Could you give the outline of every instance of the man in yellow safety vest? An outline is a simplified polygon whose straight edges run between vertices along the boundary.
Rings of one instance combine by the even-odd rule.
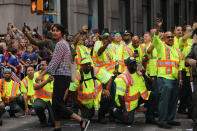
[[[182,41],[182,34],[183,36],[182,27],[180,26],[176,26],[174,30],[174,34],[175,34],[174,38],[174,42],[173,45],[177,48],[179,48],[180,44]]]
[[[134,57],[137,61],[138,65],[138,69],[141,70],[142,66],[142,62],[144,53],[143,51],[143,47],[144,46],[140,45],[139,41],[140,42],[139,36],[137,36],[135,35],[132,39],[132,44],[130,44],[126,47],[128,47],[128,52],[130,57]]]
[[[114,116],[122,122],[126,124],[132,124],[134,120],[134,113],[136,108],[137,108],[140,97],[143,99],[148,101],[148,109],[146,113],[146,123],[155,124],[156,124],[153,113],[154,96],[155,96],[153,92],[147,90],[146,86],[145,85],[145,77],[140,73],[142,72],[137,71],[137,63],[134,57],[128,57],[126,61],[127,68],[125,72],[118,76],[117,77],[115,80],[116,86],[116,94],[115,99],[117,107],[118,108],[114,108],[113,113]]]
[[[47,126],[49,121],[52,124],[50,125],[54,125],[54,114],[52,108],[52,103],[53,85],[53,76],[48,75],[50,74],[46,74],[43,76],[43,80],[36,83],[34,80],[34,84],[33,84],[35,92],[35,100],[33,106],[42,126]],[[40,73],[41,72],[47,69],[47,66],[50,61],[50,59],[49,58],[45,58],[41,60],[40,69],[41,69]],[[47,123],[47,118],[45,114],[45,109],[47,109],[49,114],[49,118]]]
[[[111,37],[109,33],[104,33],[102,36],[102,40],[96,42],[93,50],[93,56],[92,58],[94,63],[96,67],[100,67],[104,69],[108,72],[113,75],[113,74],[115,70],[115,57],[111,48],[110,47],[111,41],[112,43]]]
[[[159,34],[160,28],[162,24],[161,20],[157,18],[157,30],[153,38],[153,42],[152,42],[158,53],[158,57],[157,64],[158,70],[157,81],[159,90],[160,98],[159,96],[158,115],[159,115],[158,126],[161,128],[165,128],[170,129],[172,125],[178,126],[182,123],[175,121],[174,122],[174,118],[176,113],[176,108],[178,101],[178,95],[179,89],[178,87],[182,85],[182,81],[179,66],[181,58],[181,54],[179,49],[174,46],[173,45],[174,36],[173,36],[172,32],[169,31],[164,33],[164,42],[160,41]],[[178,77],[180,81],[178,83]]]
[[[3,124],[3,122],[1,118],[1,117],[4,112],[5,106],[4,102],[2,100],[1,95],[1,91],[0,94],[0,126],[4,125]]]
[[[8,111],[10,115],[10,117],[15,117],[15,113],[19,112],[20,110],[21,102],[19,101],[23,99],[20,98],[20,92],[21,94],[19,87],[20,86],[19,83],[16,82],[11,79],[11,69],[5,69],[4,72],[4,78],[2,79],[0,79],[0,83],[1,97],[3,101],[7,107],[10,107]]]
[[[75,96],[75,100],[82,113],[82,117],[85,118],[90,119],[93,117],[95,110],[99,108],[98,116],[99,118],[99,122],[104,124],[105,122],[106,124],[105,115],[107,113],[111,106],[110,106],[112,102],[104,103],[102,101],[103,98],[107,98],[110,97],[110,93],[112,81],[112,75],[110,74],[106,71],[101,68],[92,66],[91,67],[91,63],[90,59],[86,58],[82,60],[81,65],[82,63],[82,67],[81,69],[77,71],[77,74],[74,83],[69,89],[70,91],[74,91],[77,95],[73,95]]]
[[[35,91],[33,87],[33,83],[35,80],[34,71],[34,67],[30,65],[30,66],[27,67],[27,72],[26,70],[27,75],[21,82],[21,92],[23,93],[24,107],[23,107],[25,111],[25,115],[27,115],[29,112],[29,108],[31,108],[34,101],[34,97]]]

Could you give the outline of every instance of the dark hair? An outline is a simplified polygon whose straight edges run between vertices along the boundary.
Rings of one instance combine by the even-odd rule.
[[[187,27],[193,27],[190,25],[185,25],[183,28],[183,32],[185,32]]]
[[[17,53],[18,52],[17,49],[13,47],[11,50],[11,52],[13,55]]]
[[[47,65],[48,65],[51,60],[51,58],[47,57],[45,58],[44,58],[40,61],[46,61]]]
[[[66,31],[65,30],[64,26],[60,24],[56,24],[52,27],[54,28],[55,27],[59,30],[61,31],[62,37],[63,37]]]
[[[145,32],[144,35],[147,34],[151,36],[151,33],[149,32]]]
[[[28,68],[32,67],[34,70],[34,66],[32,65],[28,65],[26,68],[26,72]]]
[[[0,54],[3,54],[3,46],[0,46]]]

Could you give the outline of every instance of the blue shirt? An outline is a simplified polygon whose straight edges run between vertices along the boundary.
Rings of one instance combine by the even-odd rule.
[[[27,52],[25,52],[22,56],[23,61],[26,62],[28,58],[29,59],[30,59],[31,62],[35,61],[33,60],[37,61],[37,57],[35,52],[31,53],[33,54],[31,55]]]
[[[5,54],[0,54],[0,66],[2,66],[2,64],[6,59],[4,55]]]
[[[8,63],[16,67],[19,65],[20,60],[18,56],[11,55],[9,59],[8,58]],[[13,73],[14,71],[14,69],[12,68]]]

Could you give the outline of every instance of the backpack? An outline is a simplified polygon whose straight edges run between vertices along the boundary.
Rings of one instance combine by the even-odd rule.
[[[83,72],[81,67],[80,71],[79,69],[81,77],[80,84],[84,84],[82,83],[84,82],[86,89],[87,87],[87,86],[85,82],[86,81],[93,79],[94,83],[94,87],[95,85],[95,80],[97,80],[97,79],[94,75],[94,70],[92,66],[91,69],[91,78],[85,79],[84,78]]]

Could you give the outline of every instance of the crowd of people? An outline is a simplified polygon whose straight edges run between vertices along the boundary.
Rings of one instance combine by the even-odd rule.
[[[145,113],[145,122],[148,124],[156,124],[161,128],[169,129],[173,126],[181,126],[180,122],[174,120],[178,104],[178,113],[187,114],[188,118],[192,118],[194,125],[197,125],[197,99],[195,91],[197,87],[197,70],[196,66],[197,48],[197,21],[192,25],[176,26],[173,31],[160,32],[163,22],[158,17],[156,20],[156,27],[145,33],[141,37],[126,30],[122,33],[105,31],[101,33],[95,33],[88,31],[88,27],[85,24],[76,35],[71,35],[67,33],[62,25],[52,23],[45,25],[45,34],[44,38],[38,33],[38,27],[32,30],[25,22],[21,31],[12,23],[8,23],[7,34],[0,36],[0,66],[1,70],[0,75],[0,125],[4,125],[1,117],[5,111],[9,112],[10,117],[14,117],[17,112],[23,110],[25,115],[31,114],[32,110],[34,110],[39,119],[41,126],[54,126],[54,131],[61,131],[60,119],[64,118],[72,118],[79,122],[82,130],[87,130],[91,120],[95,114],[95,110],[98,110],[98,123],[107,124],[106,114],[109,114],[109,120],[114,122],[120,121],[124,124],[133,124],[135,112],[141,108]],[[48,110],[49,118],[45,114],[46,109]],[[66,107],[70,103],[71,108]]]

